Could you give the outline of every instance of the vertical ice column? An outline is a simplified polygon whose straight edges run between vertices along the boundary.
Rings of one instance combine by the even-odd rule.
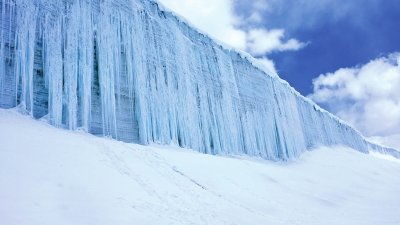
[[[80,125],[85,131],[89,131],[90,118],[91,104],[91,93],[92,79],[94,64],[93,66],[94,58],[94,31],[92,5],[91,1],[79,0],[80,7],[79,10],[79,30],[78,39],[79,43],[78,48],[78,87],[79,91],[78,95],[80,112],[79,118],[81,122]]]
[[[62,46],[62,19],[60,15],[55,18],[47,15],[45,21],[45,30],[43,36],[43,71],[46,78],[46,82],[48,86],[49,93],[48,100],[49,122],[53,125],[57,127],[62,127],[62,120],[63,112],[62,114],[63,102],[63,69]]]
[[[120,75],[120,47],[119,39],[120,35],[118,27],[119,24],[114,22],[117,20],[113,14],[112,7],[110,6],[111,2],[106,1],[101,4],[100,15],[96,39],[97,44],[98,60],[99,65],[98,70],[99,82],[101,95],[102,117],[103,135],[117,138],[116,110],[115,87],[115,76]]]
[[[62,2],[57,5],[55,9],[58,13],[54,14],[45,11],[46,17],[44,32],[44,39],[43,43],[44,47],[44,72],[49,85],[49,115],[51,123],[57,126],[61,126],[63,122],[68,129],[75,129],[80,126],[88,132],[89,128],[91,99],[91,84],[93,69],[93,26],[91,2],[84,0],[75,0],[68,2]]]
[[[146,72],[147,68],[146,59],[145,37],[144,18],[144,12],[139,10],[135,10],[133,14],[132,21],[131,45],[131,50],[129,54],[127,54],[127,61],[131,61],[132,64],[127,68],[132,71],[130,76],[132,76],[133,85],[131,91],[134,91],[134,108],[135,118],[137,122],[138,130],[138,135],[139,143],[146,144],[150,143],[150,138],[147,117],[148,98],[147,91],[145,84],[147,83],[146,78]]]
[[[78,68],[79,56],[78,52],[79,46],[79,22],[79,11],[80,13],[79,0],[66,9],[69,11],[64,18],[63,25],[63,59],[64,63],[63,67],[64,79],[64,90],[65,100],[64,105],[66,117],[66,124],[69,129],[76,129],[78,124],[77,125],[78,105]]]
[[[115,108],[116,113],[117,135],[119,140],[139,142],[139,135],[137,115],[136,109],[138,105],[136,98],[137,92],[135,88],[135,70],[139,66],[135,64],[135,57],[138,57],[134,44],[134,39],[136,39],[138,34],[135,30],[132,17],[126,15],[126,12],[121,12],[121,15],[116,17],[117,21],[115,23],[115,36],[119,49],[119,56],[118,65],[114,65],[120,69],[116,71],[114,85],[115,89],[116,109]]]
[[[0,22],[0,106],[10,107],[15,105],[9,99],[13,98],[11,93],[14,88],[9,86],[13,81],[14,73],[11,73],[11,70],[13,62],[13,56],[12,52],[14,51],[14,34],[13,30],[15,29],[14,25],[14,21],[15,5],[14,1],[6,0],[0,0],[1,7]]]
[[[58,13],[43,11],[44,17],[43,32],[43,67],[46,84],[49,90],[48,102],[49,116],[50,123],[58,127],[62,126],[64,122],[68,129],[75,129],[81,125],[85,131],[89,131],[91,88],[91,81],[93,70],[93,25],[91,5],[91,1],[81,0],[77,0],[64,5],[63,2],[55,5],[53,10]],[[65,7],[66,12],[62,13]]]
[[[5,77],[6,76],[5,72],[5,59],[6,61],[5,54],[5,36],[8,35],[4,33],[6,32],[5,26],[7,18],[6,11],[6,10],[7,5],[5,4],[10,2],[3,0],[1,2],[0,27],[0,75],[0,98],[2,98],[3,97]],[[0,104],[1,106],[1,101]]]
[[[16,86],[17,94],[16,101],[20,103],[20,108],[28,112],[33,116],[33,94],[34,52],[36,37],[36,31],[38,8],[34,5],[33,1],[18,0],[16,1],[17,9],[17,16],[16,21],[17,25],[16,32],[16,62],[15,60]]]

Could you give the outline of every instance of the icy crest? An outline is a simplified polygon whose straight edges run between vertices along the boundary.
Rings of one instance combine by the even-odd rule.
[[[36,118],[46,117],[52,125],[73,130],[79,128],[96,135],[107,136],[120,140],[145,144],[152,143],[173,144],[211,154],[245,154],[275,160],[282,160],[296,157],[304,151],[319,145],[346,145],[364,152],[373,150],[390,153],[399,157],[396,151],[367,142],[358,132],[309,101],[278,77],[265,72],[254,63],[252,57],[223,46],[190,26],[172,13],[162,10],[157,2],[145,0],[1,0],[0,107],[8,108],[17,106]]]

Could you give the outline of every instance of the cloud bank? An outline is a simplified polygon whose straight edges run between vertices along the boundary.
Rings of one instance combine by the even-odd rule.
[[[352,14],[356,6],[360,5],[360,0],[356,2],[327,0],[322,1],[312,0],[291,1],[287,0],[253,0],[249,2],[233,0],[158,0],[168,8],[187,19],[192,24],[212,37],[233,47],[248,52],[254,56],[270,71],[277,74],[274,62],[266,56],[272,52],[295,51],[304,48],[307,44],[293,38],[286,38],[284,29],[267,29],[268,24],[277,24],[284,28],[293,29],[300,27],[305,30],[316,26],[321,19],[332,23],[351,16],[353,22],[364,21],[363,14]],[[385,138],[375,138],[375,140],[385,140],[384,143],[390,143],[388,137],[399,137],[400,131],[400,52],[384,57],[376,59],[364,65],[351,68],[343,68],[331,73],[321,75],[313,81],[314,93],[310,96],[313,100],[348,122],[368,136],[385,136]],[[234,5],[241,4],[247,8],[246,16],[235,14]],[[282,21],[274,21],[279,18],[272,15],[284,13],[286,19]],[[377,1],[373,0],[367,5],[373,9]],[[372,9],[369,13],[376,13]]]
[[[279,51],[298,50],[304,47],[306,44],[302,43],[295,39],[290,39],[284,42],[284,29],[275,29],[271,30],[263,29],[258,29],[254,29],[250,30],[247,34],[247,48],[249,52],[256,56],[261,56],[275,51]]]
[[[246,32],[236,27],[240,20],[233,12],[233,2],[230,0],[158,0],[168,8],[187,19],[188,21],[201,30],[205,32],[214,38],[226,43],[234,47],[242,50],[246,48]]]
[[[188,21],[201,30],[207,33],[212,37],[233,47],[243,51],[247,51],[254,56],[261,58],[262,62],[269,67],[271,71],[275,71],[272,61],[264,56],[270,53],[280,51],[295,51],[300,49],[306,45],[295,39],[285,39],[284,29],[267,29],[261,26],[261,13],[269,8],[267,0],[255,0],[252,4],[252,9],[253,13],[251,17],[245,19],[240,17],[234,13],[234,6],[235,0],[158,0],[168,8],[187,19]]]
[[[331,73],[321,75],[313,81],[314,88],[314,92],[310,97],[315,101],[328,108],[329,110],[350,123],[368,136],[392,136],[400,133],[400,53],[394,53],[384,57],[375,59],[364,65],[352,68],[343,68]]]

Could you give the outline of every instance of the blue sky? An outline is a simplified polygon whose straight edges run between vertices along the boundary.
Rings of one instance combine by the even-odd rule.
[[[274,62],[280,76],[305,95],[312,93],[312,80],[321,74],[333,71],[343,67],[350,67],[360,64],[364,64],[373,59],[400,50],[400,2],[396,0],[351,0],[337,0],[333,1],[323,0],[278,0],[265,1],[269,8],[262,11],[260,23],[252,26],[262,26],[271,29],[284,28],[287,36],[307,43],[307,46],[297,51],[276,52],[268,55]],[[245,18],[251,16],[254,11],[248,0],[238,0],[235,5],[235,12]],[[243,25],[251,28],[252,23]]]
[[[400,0],[159,0],[176,13],[184,17],[194,26],[215,38],[235,48],[249,53],[259,60],[270,73],[278,73],[280,77],[286,80],[301,93],[329,111],[351,124],[367,136],[391,137],[400,138]]]

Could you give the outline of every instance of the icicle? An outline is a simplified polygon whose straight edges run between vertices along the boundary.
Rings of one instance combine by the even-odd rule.
[[[79,96],[81,104],[80,111],[81,125],[85,131],[89,131],[91,104],[91,90],[93,70],[94,67],[93,62],[94,37],[92,13],[91,2],[80,0],[79,22],[80,26],[79,33],[79,44],[78,48],[79,54],[79,59],[78,64],[79,68],[78,72],[79,90]]]
[[[79,60],[78,59],[79,33],[79,6],[78,2],[76,2],[67,8],[67,14],[64,18],[63,23],[64,30],[63,31],[63,59],[64,63],[63,67],[64,81],[64,88],[65,100],[64,104],[66,113],[66,124],[69,129],[77,129],[78,102],[78,64]]]
[[[63,87],[63,69],[62,46],[62,20],[61,16],[54,18],[48,15],[46,19],[45,24],[46,29],[44,35],[44,73],[46,77],[49,88],[48,106],[49,116],[50,123],[57,127],[62,127]]]
[[[5,52],[5,39],[6,33],[5,35],[6,30],[4,27],[5,27],[6,21],[6,3],[10,3],[8,2],[10,1],[2,0],[1,5],[1,10],[0,27],[2,27],[3,29],[0,30],[0,98],[3,98],[4,92],[5,69],[5,59],[6,61]],[[1,102],[0,104],[1,106]]]
[[[19,96],[20,109],[21,109],[27,112],[31,115],[33,115],[33,82],[34,52],[36,37],[36,30],[37,14],[38,10],[32,1],[16,0],[17,10],[17,16],[16,20],[18,25],[16,31],[16,60],[15,65],[17,78],[16,82],[17,91],[21,95],[16,97],[17,101]]]
[[[31,114],[41,111],[40,116],[48,111],[49,122],[55,126],[76,129],[80,127],[84,130],[99,135],[107,136],[120,140],[145,144],[151,143],[174,144],[210,154],[245,154],[273,160],[284,160],[296,157],[308,149],[320,145],[342,144],[350,146],[364,152],[372,149],[393,154],[394,150],[381,147],[367,142],[358,132],[308,101],[276,76],[270,75],[254,66],[251,58],[224,48],[205,35],[198,32],[170,13],[161,10],[154,1],[142,0],[70,0],[66,1],[44,0],[1,0],[0,59],[0,107],[17,106]]]
[[[116,19],[114,17],[110,3],[107,1],[101,4],[101,14],[98,28],[97,39],[99,58],[99,81],[101,94],[103,129],[103,134],[112,137],[117,138],[116,111],[115,86],[115,76],[119,76],[120,54],[120,43],[118,43],[120,33],[119,35],[118,23],[114,23]]]

